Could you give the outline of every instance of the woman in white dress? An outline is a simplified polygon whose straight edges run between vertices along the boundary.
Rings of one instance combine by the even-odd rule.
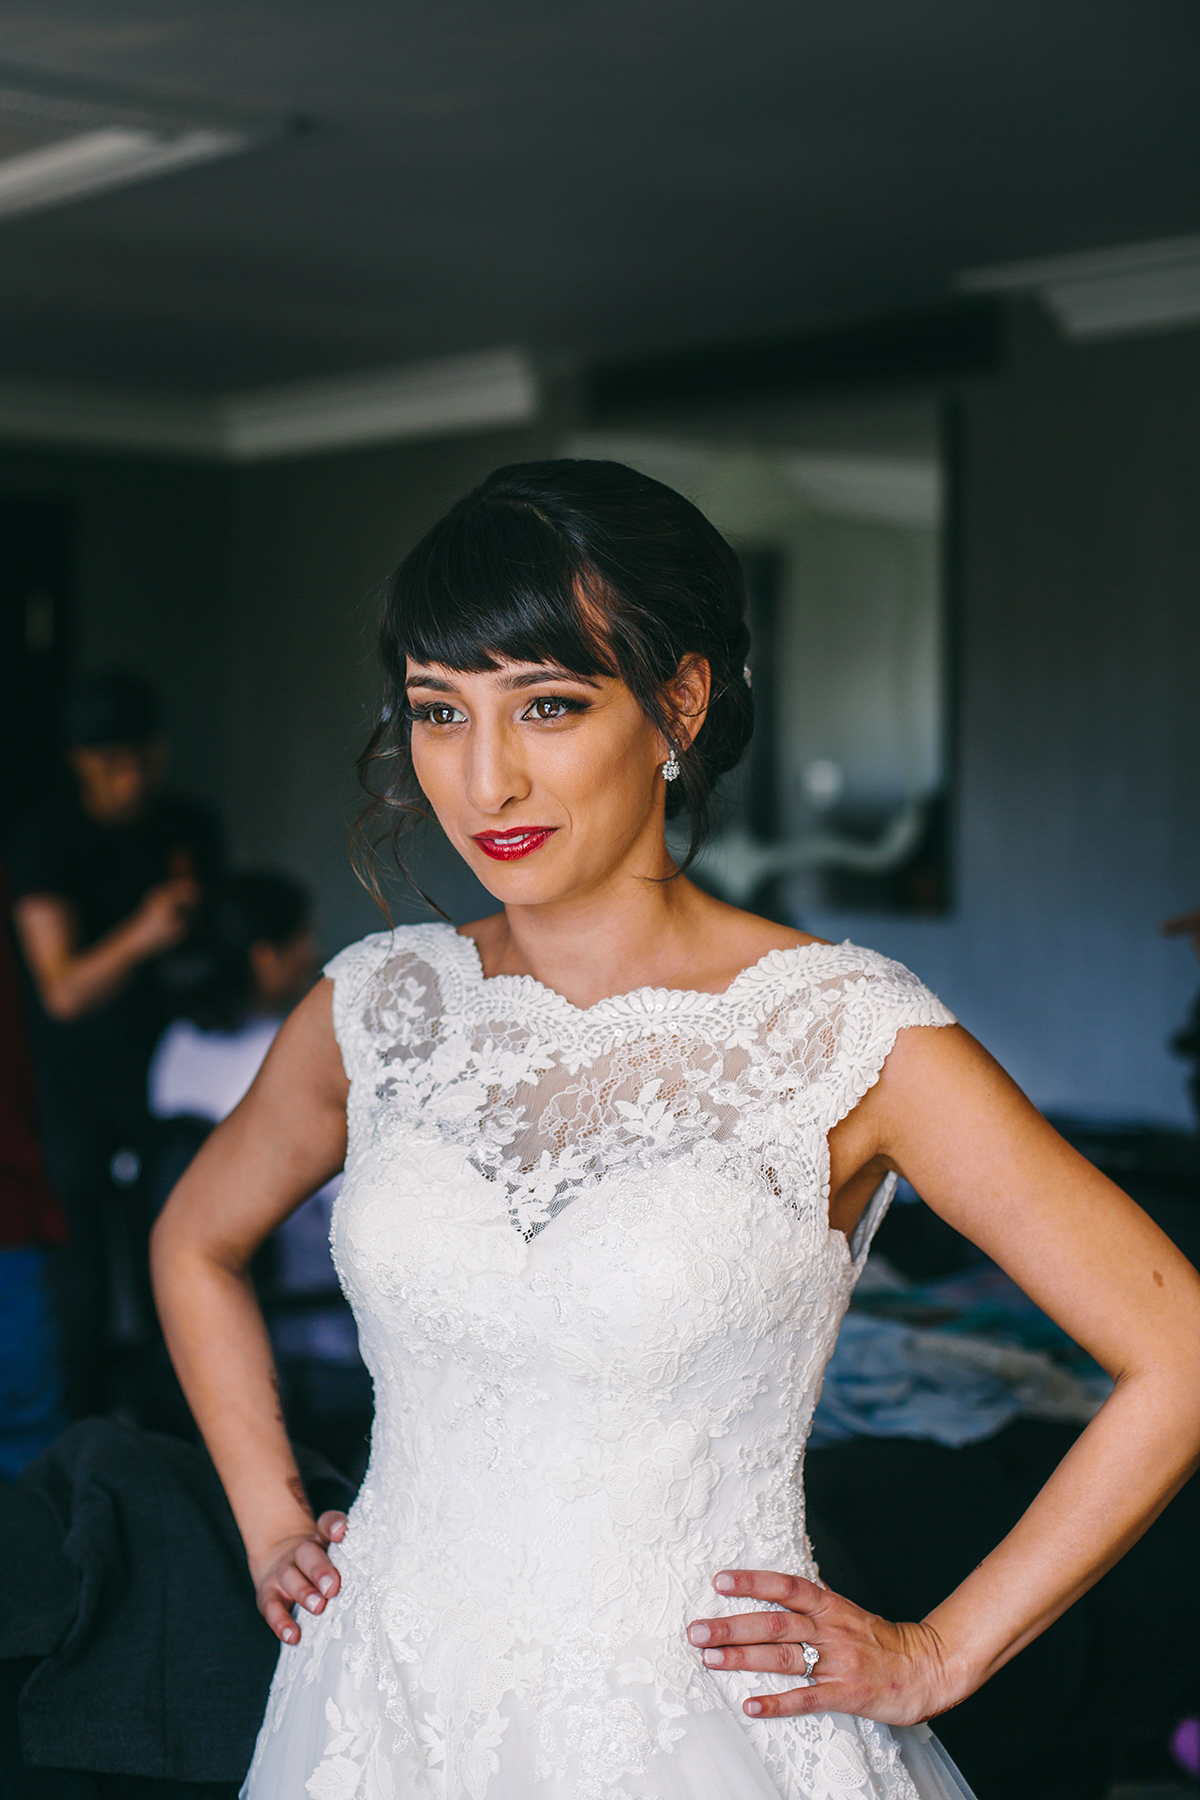
[[[282,1030],[248,1096],[208,1142],[166,1207],[153,1246],[160,1306],[175,1362],[238,1519],[261,1609],[284,1646],[245,1795],[264,1800],[958,1800],[969,1792],[924,1722],[970,1694],[1096,1581],[1166,1504],[1197,1460],[1200,1280],[1136,1206],[1072,1151],[916,978],[875,953],[808,937],[718,903],[677,871],[664,838],[664,813],[683,811],[699,836],[713,784],[742,754],[751,726],[742,581],[734,555],[700,513],[667,488],[611,463],[553,462],[502,469],[430,531],[391,582],[382,637],[388,701],[369,756],[399,817],[422,801],[503,909],[459,931],[437,923],[384,932],[343,951]],[[1114,1393],[1011,1535],[925,1620],[889,1623],[821,1585],[803,1524],[802,1448],[824,1368],[869,1241],[898,1173],[1003,1267],[1116,1378]],[[377,1391],[371,1465],[352,1514],[311,1518],[277,1411],[268,1344],[246,1272],[257,1243],[346,1159],[332,1242]],[[1114,1702],[1135,1644],[1111,1645]]]

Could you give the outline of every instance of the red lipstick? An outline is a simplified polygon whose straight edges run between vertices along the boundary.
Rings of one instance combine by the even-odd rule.
[[[486,832],[475,835],[474,840],[487,855],[495,860],[512,861],[525,857],[541,847],[554,833],[557,828],[517,828],[504,832]]]

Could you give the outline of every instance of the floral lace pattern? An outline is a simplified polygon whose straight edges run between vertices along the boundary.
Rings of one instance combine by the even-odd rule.
[[[710,1673],[685,1641],[687,1620],[719,1608],[709,1577],[728,1563],[816,1573],[804,1526],[801,1462],[810,1416],[861,1259],[828,1224],[828,1132],[874,1082],[900,1027],[950,1023],[950,1014],[903,968],[846,944],[772,952],[719,995],[649,988],[580,1009],[528,977],[484,978],[474,943],[440,925],[365,938],[333,961],[335,1026],[350,1082],[348,1163],[331,1230],[335,1261],[356,1316],[378,1403],[370,1466],[342,1548],[343,1594],[282,1658],[245,1793],[261,1800],[685,1800],[918,1798],[904,1733],[829,1713],[770,1726],[742,1715],[740,1700],[765,1678]]]

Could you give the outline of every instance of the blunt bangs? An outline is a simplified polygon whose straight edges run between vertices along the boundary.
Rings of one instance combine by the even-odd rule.
[[[603,635],[602,585],[593,566],[532,505],[502,499],[464,513],[451,513],[434,528],[397,572],[392,589],[387,654],[397,686],[403,689],[407,660],[472,673],[496,669],[503,661],[554,665],[583,678],[619,675],[618,661]]]
[[[387,845],[400,871],[412,883],[399,847],[403,833],[430,818],[412,763],[407,660],[464,673],[483,673],[508,662],[551,666],[586,680],[602,676],[624,681],[646,718],[670,744],[678,727],[668,688],[686,656],[702,657],[713,681],[706,717],[683,751],[680,778],[665,788],[665,814],[689,821],[689,846],[679,868],[686,869],[713,825],[715,784],[742,756],[754,723],[746,666],[749,647],[744,576],[731,548],[694,504],[657,481],[613,461],[558,459],[502,467],[449,510],[407,554],[385,587],[379,645],[385,680],[381,709],[357,767],[370,800],[355,831],[355,863],[366,886],[385,907],[376,852]],[[413,883],[436,912],[441,907]]]

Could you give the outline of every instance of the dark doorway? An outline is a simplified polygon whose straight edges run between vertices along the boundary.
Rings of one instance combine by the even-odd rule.
[[[61,780],[59,749],[59,719],[64,684],[68,675],[71,573],[75,511],[69,502],[51,499],[0,497],[0,851],[25,816],[48,799]]]

